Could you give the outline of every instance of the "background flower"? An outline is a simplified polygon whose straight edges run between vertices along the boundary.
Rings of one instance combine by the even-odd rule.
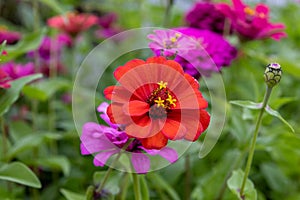
[[[6,39],[6,44],[8,45],[17,43],[20,39],[21,38],[21,34],[17,32],[13,31],[10,31],[3,27],[0,27],[0,44],[2,44]]]
[[[260,39],[271,38],[277,40],[279,40],[287,35],[284,31],[285,26],[281,23],[274,24],[269,21],[269,8],[264,4],[257,4],[255,9],[250,8],[249,6],[245,4],[240,0],[232,0],[233,6],[229,6],[228,4],[222,3],[218,5],[218,9],[227,17],[229,18],[235,31],[242,37],[242,40],[247,40]]]
[[[220,35],[212,32],[208,30],[201,30],[193,28],[184,27],[180,27],[175,29],[176,30],[187,36],[194,38],[194,40],[198,41],[198,47],[186,56],[184,57],[177,57],[174,59],[181,64],[185,71],[196,78],[198,78],[202,75],[209,75],[213,72],[217,72],[221,70],[222,67],[229,66],[234,58],[236,58],[237,54],[237,49],[228,42]]]
[[[221,11],[217,9],[216,4],[208,0],[204,0],[196,3],[193,8],[186,13],[185,20],[186,21],[188,26],[203,30],[210,30],[217,33],[222,34],[223,34],[224,30],[225,22],[225,16]],[[230,32],[230,23],[228,28]]]
[[[10,88],[10,83],[11,79],[8,75],[4,70],[0,68],[0,88],[4,88],[5,89]]]
[[[179,54],[183,55],[187,54],[189,50],[196,48],[197,42],[194,40],[188,37],[183,36],[183,35],[176,31],[170,30],[156,30],[155,29],[154,34],[149,34],[147,37],[153,42],[149,43],[149,47],[155,52],[157,56],[162,55],[169,57],[176,56],[179,52]]]
[[[98,17],[95,16],[91,14],[81,13],[69,13],[65,16],[55,16],[49,19],[48,18],[47,24],[51,27],[58,29],[70,35],[71,36],[75,36],[84,31],[88,29],[92,26],[98,23]]]
[[[0,70],[1,69],[5,72],[6,72],[9,77],[13,80],[20,78],[24,76],[30,75],[34,73],[34,64],[31,62],[27,63],[23,65],[24,64],[18,64],[13,62],[9,62],[0,66]]]

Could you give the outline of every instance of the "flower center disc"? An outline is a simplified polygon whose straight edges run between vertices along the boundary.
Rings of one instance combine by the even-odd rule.
[[[149,117],[153,119],[162,119],[167,117],[167,113],[165,109],[166,108],[161,107],[163,106],[157,106],[155,103],[154,105],[150,107],[149,113]]]

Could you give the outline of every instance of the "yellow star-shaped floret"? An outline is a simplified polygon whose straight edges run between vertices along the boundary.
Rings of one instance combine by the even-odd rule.
[[[159,89],[161,89],[166,88],[167,84],[167,82],[160,81],[159,83],[158,81]]]
[[[251,16],[255,15],[256,13],[257,12],[249,7],[245,7],[244,10],[245,13]]]
[[[164,103],[163,105],[164,101],[164,100],[161,99],[161,97],[158,97],[158,99],[153,101],[157,104],[158,107],[163,106],[161,107],[165,107]]]
[[[175,102],[178,101],[169,94],[167,99],[165,100],[167,101],[172,105],[175,107],[176,106]]]

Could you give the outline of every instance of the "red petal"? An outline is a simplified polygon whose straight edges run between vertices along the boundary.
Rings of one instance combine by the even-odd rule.
[[[208,112],[204,110],[201,110],[200,113],[200,121],[202,125],[203,129],[203,131],[205,131],[209,125],[210,121],[210,116]]]
[[[126,115],[133,116],[140,116],[148,112],[150,107],[148,103],[141,101],[134,100],[124,104],[123,106],[123,110]]]
[[[132,60],[128,62],[123,66],[118,67],[115,71],[114,74],[115,78],[118,80],[125,74],[133,68],[138,66],[141,65],[145,64],[145,61],[143,60],[137,59],[133,59],[135,60]]]
[[[103,92],[106,99],[111,100],[112,98],[112,94],[115,88],[115,86],[109,86],[105,88]]]
[[[126,126],[125,130],[126,132],[129,136],[141,139],[151,137],[155,135],[162,130],[163,126],[158,123],[158,120],[152,120],[146,115],[141,116],[132,118],[133,122],[132,122]]]
[[[181,74],[183,75],[184,73],[182,66],[177,62],[173,60],[168,60],[164,63],[162,63],[171,67],[177,71]]]
[[[184,138],[190,141],[194,141],[197,140],[200,135],[204,130],[204,127],[202,126],[201,119],[201,110],[189,110],[186,109],[182,110],[171,110],[173,111],[169,113],[168,118],[172,119],[181,123],[185,128],[186,126],[186,133],[184,136]]]
[[[162,64],[166,62],[166,58],[162,56],[158,56],[156,57],[151,57],[146,60],[146,63],[153,63]]]
[[[193,77],[188,74],[184,74],[184,76],[186,79],[194,89],[199,89],[200,85],[199,87],[199,82]]]
[[[165,136],[169,139],[174,140],[182,139],[186,133],[187,130],[183,124],[177,121],[171,119],[167,119],[165,123],[162,131]]]
[[[148,149],[160,149],[166,146],[168,141],[168,139],[160,132],[157,133],[157,134],[153,136],[148,138],[142,139],[141,140],[143,147],[147,148]]]
[[[119,124],[128,124],[132,121],[130,117],[124,114],[123,113],[122,104],[116,103],[111,103],[107,109],[107,114],[110,119],[112,123]]]

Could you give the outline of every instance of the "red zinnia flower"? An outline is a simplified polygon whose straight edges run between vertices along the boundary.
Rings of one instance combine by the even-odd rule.
[[[47,24],[51,27],[56,28],[72,36],[75,36],[81,32],[86,30],[97,23],[99,18],[91,14],[87,14],[81,13],[80,14],[74,13],[69,13],[65,16],[55,16],[49,19],[48,18]]]
[[[209,114],[204,110],[208,105],[207,101],[203,98],[199,90],[199,85],[197,81],[189,75],[184,73],[180,64],[172,60],[167,60],[163,57],[153,57],[146,60],[135,59],[116,69],[114,73],[115,78],[119,81],[120,85],[107,87],[104,92],[106,98],[113,101],[107,110],[108,115],[113,123],[119,124],[123,126],[127,135],[139,139],[145,148],[154,149],[160,149],[167,145],[168,140],[174,140],[185,139],[191,141],[197,140],[200,135],[208,126],[210,119]]]

